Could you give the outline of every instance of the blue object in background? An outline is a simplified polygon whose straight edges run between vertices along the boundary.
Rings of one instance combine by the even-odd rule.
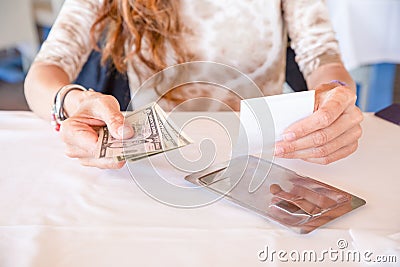
[[[396,64],[384,63],[379,64],[375,64],[371,66],[371,73],[367,98],[365,111],[370,112],[375,112],[392,104],[393,100],[394,84],[396,72]]]
[[[356,102],[356,107],[357,105],[360,109],[361,108],[360,105],[360,97],[359,97],[361,90],[361,84],[357,82],[356,83],[356,93],[357,97]]]
[[[365,65],[352,70],[350,73],[357,85],[357,96],[358,96],[356,104],[364,112],[375,112],[392,104],[393,102],[395,77],[397,64],[387,63],[379,63],[377,64]]]
[[[1,58],[0,63],[0,80],[9,83],[15,83],[22,82],[25,78],[26,73],[24,72],[23,67],[21,56],[19,53],[13,53],[8,56]],[[41,29],[42,35],[41,33],[41,38],[42,42],[47,39],[47,37],[51,29],[51,27],[42,27]]]
[[[9,83],[17,83],[22,82],[25,78],[26,73],[24,72],[23,68],[21,55],[19,53],[15,52],[16,53],[10,53],[10,55],[0,59],[0,80]],[[51,27],[41,27],[41,38],[42,42],[48,38],[46,37],[50,34]]]
[[[22,60],[20,55],[18,54],[14,54],[0,60],[0,80],[10,83],[14,83],[21,82],[24,80],[25,76],[22,65]]]
[[[43,27],[41,28],[42,32],[41,37],[42,42],[44,42],[47,38],[51,30],[51,27]]]

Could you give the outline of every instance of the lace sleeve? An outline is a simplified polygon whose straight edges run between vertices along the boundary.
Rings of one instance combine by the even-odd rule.
[[[341,62],[338,42],[329,19],[328,9],[324,0],[282,0],[284,19],[287,25],[289,36],[291,39],[291,47],[296,51],[296,60],[304,76],[307,77],[316,69],[320,66],[328,63],[337,62]]]
[[[71,82],[75,80],[87,59],[92,48],[90,42],[90,29],[95,19],[100,6],[99,0],[66,0],[51,30],[47,39],[43,44],[35,59],[35,62],[42,62],[58,66],[66,72]]]

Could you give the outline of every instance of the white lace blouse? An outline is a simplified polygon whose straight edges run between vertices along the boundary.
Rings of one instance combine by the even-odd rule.
[[[337,41],[331,26],[325,0],[220,0],[216,1],[206,0],[181,0],[181,20],[192,34],[185,34],[186,46],[197,60],[211,61],[225,64],[236,68],[245,74],[256,83],[264,95],[281,94],[285,77],[287,34],[291,39],[291,45],[296,53],[296,59],[305,78],[322,64],[341,61]],[[90,37],[89,31],[98,11],[101,0],[66,0],[64,5],[48,37],[34,61],[57,65],[62,68],[68,75],[71,81],[75,79],[86,61],[91,50]],[[135,91],[140,85],[140,81],[132,68],[128,67],[128,74],[131,91]],[[199,93],[197,89],[181,92],[184,97],[189,98],[195,97]],[[148,72],[146,77],[150,77],[152,73]],[[172,58],[171,65],[175,64]]]

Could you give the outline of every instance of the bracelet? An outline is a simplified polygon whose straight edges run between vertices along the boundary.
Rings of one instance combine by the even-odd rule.
[[[70,92],[74,90],[88,91],[89,90],[80,85],[74,84],[70,84],[64,86],[60,88],[56,94],[54,99],[54,103],[52,109],[52,125],[54,125],[56,131],[60,131],[61,122],[68,118],[68,114],[65,112],[64,107],[64,102],[66,95]]]

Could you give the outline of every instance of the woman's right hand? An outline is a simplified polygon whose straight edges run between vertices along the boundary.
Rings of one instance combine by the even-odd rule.
[[[82,165],[86,166],[90,166],[107,169],[117,169],[123,166],[126,162],[116,162],[111,158],[96,158],[96,146],[98,139],[98,135],[96,128],[106,125],[113,137],[118,139],[129,138],[133,136],[134,132],[132,127],[128,125],[124,125],[124,118],[121,112],[118,102],[114,97],[91,91],[72,91],[66,96],[65,103],[65,110],[70,117],[63,122],[60,129],[62,141],[66,144],[65,152],[68,157],[79,159]]]

